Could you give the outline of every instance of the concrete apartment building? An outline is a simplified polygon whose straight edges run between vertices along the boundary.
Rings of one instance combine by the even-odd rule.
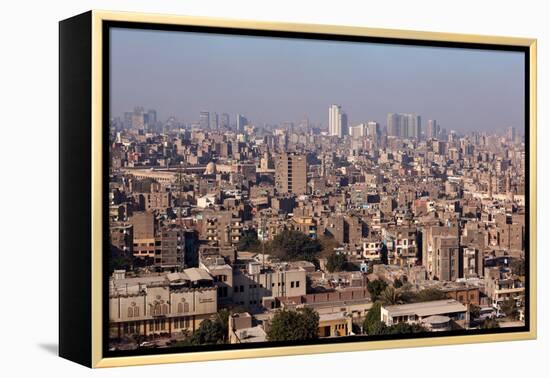
[[[155,258],[155,221],[153,213],[144,211],[142,212],[134,212],[129,219],[129,223],[133,224],[133,250],[134,256],[144,258],[146,257]]]
[[[111,222],[109,229],[110,235],[110,240],[112,245],[120,250],[128,253],[133,254],[133,227],[131,224],[122,222]]]
[[[435,279],[453,281],[460,277],[459,265],[460,255],[458,227],[434,226],[431,227],[426,227],[423,232],[423,238],[422,263],[426,268],[429,279]]]
[[[407,267],[411,267],[415,266],[418,259],[418,248],[417,244],[418,236],[417,228],[405,227],[397,227],[394,229],[384,230],[381,235],[387,240],[388,254],[391,263],[401,266]]]
[[[231,265],[227,264],[224,258],[220,255],[215,255],[201,259],[200,267],[208,271],[214,280],[214,284],[217,288],[218,294],[218,305],[227,305],[232,303],[233,291],[233,269]]]
[[[111,337],[121,338],[136,335],[172,335],[185,331],[191,332],[198,328],[202,321],[209,318],[217,312],[217,293],[216,288],[213,284],[213,279],[204,269],[190,268],[178,273],[167,273],[136,277],[126,277],[125,271],[115,271],[109,282],[109,317]]]
[[[325,220],[324,227],[320,228],[320,230],[324,234],[332,236],[338,243],[358,246],[362,246],[363,238],[367,236],[367,226],[360,217],[349,215],[338,215]]]
[[[154,265],[164,268],[176,268],[185,266],[186,238],[186,229],[172,228],[165,227],[159,231],[159,235],[155,239],[155,248]]]
[[[450,235],[446,236],[439,235],[434,237],[434,269],[432,272],[432,278],[436,278],[440,280],[450,281],[454,281],[460,277],[460,269],[459,265],[460,253],[458,238]]]
[[[524,301],[525,295],[525,284],[520,278],[510,273],[502,271],[499,267],[485,268],[485,276],[484,280],[485,284],[485,293],[489,299],[492,306],[496,308],[500,308],[500,306],[505,300],[512,299],[516,302],[517,305],[521,305]]]
[[[282,308],[293,310],[303,307],[314,309],[320,316],[340,314],[345,313],[346,319],[349,318],[351,322],[360,324],[372,306],[372,302],[367,289],[363,287],[349,287],[321,293],[313,293],[304,295],[297,297],[278,297],[277,301]],[[325,332],[322,334],[334,335],[334,332]],[[351,325],[346,328],[347,332],[351,332]],[[336,322],[333,324],[342,324],[342,322]],[[344,318],[338,317],[339,321]],[[348,320],[343,321],[346,325]],[[330,316],[324,319],[329,320]],[[338,329],[336,326],[333,331]]]
[[[270,264],[263,267],[261,263],[257,262],[249,262],[244,265],[234,267],[233,272],[233,303],[249,308],[257,308],[264,307],[268,309],[276,308],[275,297],[297,296],[306,295],[306,270],[301,267],[295,267],[287,263]]]
[[[479,277],[483,277],[483,252],[477,248],[469,247],[465,247],[462,251],[463,256],[462,257],[463,261],[462,266],[463,276],[464,278]]]
[[[297,195],[307,194],[307,171],[306,156],[292,153],[283,153],[276,156],[275,165],[275,183],[277,192],[281,194],[286,193],[291,193]]]
[[[205,210],[202,214],[200,233],[201,239],[209,241],[221,246],[229,246],[238,244],[242,235],[243,229],[243,225],[241,217],[232,211],[221,211]]]

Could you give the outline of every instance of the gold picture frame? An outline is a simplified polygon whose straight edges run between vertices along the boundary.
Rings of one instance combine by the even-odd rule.
[[[537,207],[537,134],[536,130],[537,98],[537,43],[535,39],[372,28],[332,25],[302,24],[182,16],[93,10],[83,15],[61,22],[60,45],[60,72],[62,93],[69,79],[63,79],[70,61],[91,57],[89,64],[90,75],[82,92],[90,91],[89,103],[83,103],[81,107],[89,110],[89,114],[83,116],[84,109],[76,120],[90,120],[90,126],[82,137],[89,145],[91,168],[83,173],[90,178],[82,185],[90,185],[89,216],[89,227],[79,228],[78,232],[87,233],[90,242],[85,261],[77,261],[68,256],[68,243],[61,242],[60,275],[60,355],[91,367],[107,367],[276,356],[398,348],[535,339],[537,335],[536,277]],[[114,357],[104,357],[104,301],[103,248],[104,226],[103,222],[104,154],[103,135],[104,77],[105,63],[103,54],[104,26],[105,22],[124,22],[151,25],[179,25],[284,32],[309,33],[340,36],[375,37],[400,40],[446,42],[485,45],[519,46],[528,49],[529,59],[528,73],[529,95],[528,113],[529,121],[529,206],[528,210],[529,224],[528,247],[529,267],[529,331],[516,332],[368,341],[359,341],[340,343],[224,350],[183,353],[171,353]],[[90,313],[89,318],[82,319],[84,324],[70,324],[69,317],[78,316],[68,307],[76,304],[63,297],[76,295],[76,290],[90,288],[90,295],[83,296],[84,310]],[[74,100],[62,94],[60,103],[61,123],[61,166],[68,155],[64,155],[64,122],[71,120],[71,115],[63,116]],[[69,219],[63,220],[63,208],[60,217],[62,225],[61,239],[65,239],[65,233],[72,231]],[[79,338],[89,344],[89,349],[79,352],[70,351],[78,342],[73,338]],[[77,48],[89,48],[89,54],[78,59],[74,56]],[[89,40],[89,44],[71,40],[78,31],[85,33],[84,41]],[[68,280],[90,280],[89,285],[81,287],[73,281],[74,290]],[[66,185],[63,181],[64,173],[61,169],[61,186]],[[79,335],[72,335],[78,328],[83,332]],[[61,207],[70,205],[61,201]]]

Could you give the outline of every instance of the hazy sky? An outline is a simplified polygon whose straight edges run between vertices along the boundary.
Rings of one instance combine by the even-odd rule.
[[[428,119],[435,119],[448,130],[501,130],[511,126],[522,129],[524,125],[524,53],[446,48],[273,38],[111,28],[111,108],[113,116],[120,116],[138,106],[155,109],[161,121],[173,115],[186,122],[198,122],[200,111],[229,113],[233,124],[236,112],[243,114],[254,124],[289,122],[298,122],[307,116],[311,122],[328,127],[328,107],[333,103],[342,105],[352,125],[372,119],[385,125],[387,112],[420,114],[424,129]]]

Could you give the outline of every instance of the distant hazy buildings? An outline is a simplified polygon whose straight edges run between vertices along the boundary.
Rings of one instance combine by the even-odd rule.
[[[348,133],[347,116],[342,110],[341,106],[333,104],[329,108],[329,135],[333,136],[337,136],[341,138]]]
[[[291,153],[282,153],[276,157],[275,168],[276,169],[275,178],[276,189],[279,193],[284,194],[292,193],[298,195],[305,194],[307,189],[306,185],[307,169],[305,156]]]
[[[440,133],[440,126],[438,125],[436,120],[432,119],[429,119],[427,125],[426,134],[426,138],[438,138]]]
[[[230,127],[230,119],[229,114],[225,113],[222,113],[220,119],[220,127],[226,129]]]
[[[421,126],[421,117],[415,114],[388,113],[387,118],[387,130],[388,136],[391,136],[403,138],[420,139],[422,133]]]
[[[157,114],[156,110],[152,109],[145,111],[143,107],[137,105],[132,112],[125,112],[121,121],[115,121],[118,125],[125,129],[143,130],[152,131],[156,131],[157,123]]]
[[[237,114],[236,119],[237,132],[241,133],[242,132],[244,131],[244,127],[248,124],[248,120],[243,115],[239,114]]]
[[[349,127],[349,135],[354,139],[362,138],[362,137],[366,136],[366,124],[362,123],[361,124]]]
[[[215,130],[217,130],[219,127],[219,118],[217,113],[212,113],[210,117],[210,129]]]
[[[204,112],[200,112],[200,118],[199,120],[200,128],[204,130],[209,128],[210,124],[210,116],[209,112],[202,111]]]
[[[133,129],[140,130],[144,130],[145,128],[144,110],[143,107],[136,107],[131,115],[131,125]]]
[[[511,142],[517,142],[518,136],[517,132],[516,134],[516,129],[513,127],[509,127],[507,130],[507,140]]]
[[[369,121],[367,124],[367,135],[375,140],[380,137],[381,132],[379,123],[378,123],[374,121]]]

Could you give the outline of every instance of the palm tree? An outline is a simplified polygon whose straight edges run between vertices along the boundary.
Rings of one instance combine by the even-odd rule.
[[[392,286],[387,286],[382,292],[379,297],[381,302],[385,305],[393,305],[398,304],[402,302],[402,293],[400,289],[397,289]]]

